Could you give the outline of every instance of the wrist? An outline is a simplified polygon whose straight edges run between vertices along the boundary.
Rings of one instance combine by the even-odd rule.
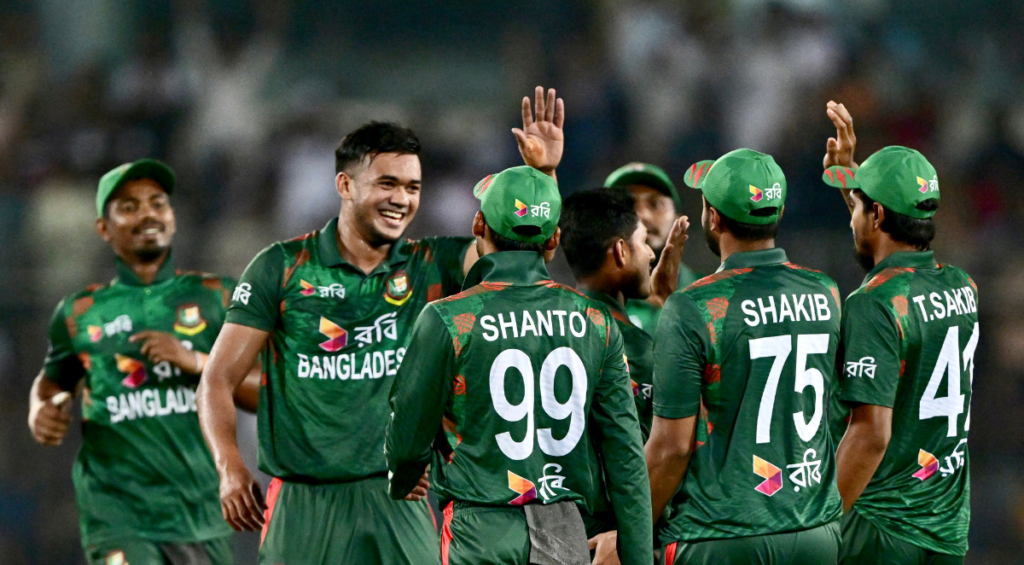
[[[198,351],[192,351],[194,358],[194,370],[192,371],[194,374],[201,375],[205,367],[206,363],[208,359],[208,355],[202,353]]]

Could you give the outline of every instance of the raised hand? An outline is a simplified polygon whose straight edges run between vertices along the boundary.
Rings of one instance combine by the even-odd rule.
[[[528,96],[524,97],[522,103],[522,113],[523,127],[511,129],[517,140],[520,152],[526,164],[552,176],[562,157],[564,146],[564,101],[556,96],[555,89],[549,89],[545,100],[544,87],[537,86],[535,92],[535,114]]]
[[[826,149],[826,154],[823,160],[824,169],[837,165],[856,169],[858,165],[854,161],[854,153],[856,146],[856,136],[855,136],[852,116],[843,104],[828,101],[826,112],[836,127],[837,131],[836,137],[831,137],[827,140]]]
[[[663,306],[668,297],[675,291],[678,285],[678,279],[679,267],[685,244],[688,238],[689,221],[687,216],[681,216],[674,221],[659,260],[652,272],[652,291],[648,301],[658,306]]]

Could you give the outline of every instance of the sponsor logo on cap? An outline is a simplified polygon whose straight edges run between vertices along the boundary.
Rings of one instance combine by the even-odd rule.
[[[913,474],[912,476],[923,481],[935,474],[939,467],[939,461],[934,455],[919,448],[918,462],[922,468]]]
[[[750,199],[755,202],[760,202],[763,197],[763,191],[757,188],[750,184],[749,189],[752,195]]]
[[[511,471],[507,471],[508,477],[508,484],[510,489],[520,495],[509,502],[510,505],[523,505],[537,498],[537,491],[534,483],[531,481],[516,474]]]
[[[128,374],[121,382],[126,388],[135,389],[142,385],[147,379],[147,374],[144,363],[133,358],[119,354],[115,354],[115,360],[118,371]]]
[[[772,496],[782,488],[782,477],[780,468],[754,455],[753,458],[753,472],[766,480],[755,487],[755,490],[770,497]]]
[[[918,190],[922,193],[926,193],[930,191],[939,191],[937,178],[933,178],[933,179],[929,181],[924,179],[920,177],[917,177],[917,182],[919,186]]]
[[[207,329],[207,322],[202,318],[199,306],[195,304],[187,304],[178,308],[177,316],[177,320],[174,326],[175,331],[184,335],[193,336]]]
[[[330,339],[319,344],[320,349],[330,352],[335,352],[340,350],[347,346],[348,338],[348,332],[343,328],[324,317],[320,317],[319,331]]]
[[[515,213],[518,217],[523,217],[527,215],[529,207],[525,204],[516,198],[515,205],[517,209]]]

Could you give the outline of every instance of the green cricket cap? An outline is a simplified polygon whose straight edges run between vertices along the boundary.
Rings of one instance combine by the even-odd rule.
[[[530,243],[543,243],[553,236],[558,225],[561,208],[561,199],[557,184],[552,178],[529,166],[517,166],[483,178],[474,189],[474,195],[480,200],[481,210],[488,225],[497,233],[512,240]]]
[[[675,186],[663,169],[654,165],[640,162],[634,162],[621,167],[610,174],[604,182],[604,187],[628,187],[632,185],[648,186],[672,198],[677,210],[681,208],[681,202]]]
[[[689,186],[701,190],[709,204],[730,219],[743,223],[761,225],[771,224],[779,220],[784,205],[787,189],[784,173],[771,156],[748,149],[736,149],[713,161],[707,160],[693,164],[684,176],[684,182]]]
[[[143,179],[151,179],[158,183],[168,195],[172,193],[176,184],[175,175],[168,165],[156,159],[141,159],[133,162],[122,164],[103,175],[100,179],[96,196],[96,209],[98,217],[103,217],[106,203],[116,190],[130,180]]]
[[[919,219],[931,218],[937,210],[924,210],[917,207],[925,200],[940,198],[939,185],[935,169],[921,153],[913,149],[900,146],[888,146],[874,153],[855,170],[841,166],[834,166],[824,170],[823,179],[827,185],[843,189],[860,189],[870,198],[897,213]]]

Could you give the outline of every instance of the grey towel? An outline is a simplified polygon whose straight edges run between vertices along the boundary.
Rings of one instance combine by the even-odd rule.
[[[203,543],[162,543],[158,545],[168,563],[172,565],[212,565],[212,562]]]
[[[590,565],[588,542],[584,525],[576,504],[569,500],[548,505],[530,504],[524,506],[529,532],[531,546],[529,560],[530,565]]]

